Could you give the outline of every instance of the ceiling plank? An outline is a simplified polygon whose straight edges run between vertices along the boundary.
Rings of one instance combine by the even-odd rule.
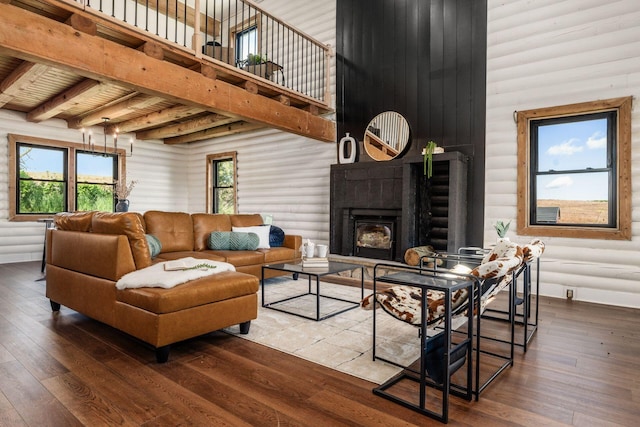
[[[239,121],[237,118],[231,118],[217,114],[212,114],[207,116],[160,128],[136,133],[136,139],[144,140],[149,139],[162,139],[169,138],[196,132],[206,129]]]
[[[170,107],[129,120],[118,123],[117,126],[119,132],[129,132],[148,127],[186,118],[192,115],[201,113],[204,110],[189,106],[179,105]]]
[[[68,127],[74,129],[91,126],[103,122],[105,117],[111,120],[138,111],[165,101],[161,98],[143,94],[139,94],[117,103],[98,110],[82,117],[68,120]]]
[[[169,145],[189,143],[190,142],[195,142],[212,138],[230,135],[243,132],[264,128],[265,126],[257,123],[239,122],[208,129],[202,131],[189,134],[173,138],[168,138],[164,140],[164,143]]]
[[[10,102],[24,90],[36,81],[47,72],[50,67],[49,66],[27,61],[24,61],[5,78],[0,84],[0,108]]]
[[[67,25],[0,2],[0,53],[5,52],[20,58],[40,62],[70,70],[89,78],[111,81],[146,94],[163,97],[175,103],[195,106],[227,116],[235,116],[270,127],[327,142],[334,142],[336,138],[335,122],[296,108],[286,106],[277,101],[258,94],[250,94],[244,89],[219,80],[212,80],[199,73],[165,61],[159,61],[140,52],[99,37],[87,35],[77,31]]]
[[[87,100],[96,96],[105,89],[105,85],[95,80],[86,79],[73,87],[65,91],[46,101],[31,111],[27,115],[27,121],[34,122],[40,122],[49,119],[66,110]]]

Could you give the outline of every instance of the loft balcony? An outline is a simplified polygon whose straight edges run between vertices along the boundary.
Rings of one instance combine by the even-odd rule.
[[[103,125],[105,116],[109,118],[107,131],[130,132],[137,140],[159,139],[168,144],[188,143],[263,128],[274,128],[326,142],[335,141],[335,123],[326,117],[331,111],[329,85],[330,48],[265,12],[250,1],[230,0],[87,0],[83,3],[69,0],[0,0],[0,107],[26,113],[28,121],[37,122],[53,118],[66,120],[70,128],[77,129]]]

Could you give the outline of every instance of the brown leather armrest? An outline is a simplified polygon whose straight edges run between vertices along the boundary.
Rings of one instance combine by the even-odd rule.
[[[302,237],[299,235],[285,235],[285,238],[283,246],[289,248],[293,249],[297,252],[301,250],[300,249],[302,245]]]

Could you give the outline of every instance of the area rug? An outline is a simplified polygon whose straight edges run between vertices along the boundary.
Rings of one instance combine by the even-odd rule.
[[[237,326],[224,330],[240,337],[375,383],[381,384],[402,370],[395,365],[378,360],[373,361],[373,312],[357,307],[321,321],[311,320],[263,307],[261,303],[261,292],[259,292],[259,309],[258,318],[252,322],[249,334],[241,335]],[[376,358],[381,357],[403,366],[408,366],[419,357],[419,343],[418,328],[396,319],[378,309],[376,316]],[[306,277],[295,280],[280,277],[267,280],[265,286],[265,301],[271,302],[306,293],[309,289]],[[356,302],[361,300],[361,288],[320,282],[321,294]],[[316,316],[316,295],[307,295],[278,305],[278,307],[297,313]],[[353,306],[346,302],[323,298],[320,305],[321,316]],[[314,280],[311,292],[316,292]]]

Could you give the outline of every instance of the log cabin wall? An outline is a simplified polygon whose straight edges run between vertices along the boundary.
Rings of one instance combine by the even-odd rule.
[[[468,187],[467,244],[481,245],[483,240],[484,186],[485,106],[487,1],[412,0],[399,2],[392,0],[339,0],[337,4],[337,102],[338,140],[348,132],[361,141],[369,121],[380,112],[390,110],[399,112],[408,120],[411,132],[410,146],[404,157],[418,156],[428,140],[433,140],[447,151],[459,151],[470,158]],[[371,162],[371,168],[382,168],[381,164],[373,162],[363,150],[360,142],[358,162]]]
[[[634,95],[634,105],[640,92],[640,2],[633,0],[606,2],[599,0],[571,0],[560,2],[543,2],[523,0],[488,0],[487,95],[487,131],[485,244],[496,242],[492,224],[499,220],[515,219],[517,211],[517,131],[512,112]],[[627,241],[552,237],[540,236],[547,245],[541,261],[541,294],[564,298],[568,287],[574,289],[574,299],[623,306],[640,307],[640,190],[640,108],[635,104],[632,113],[632,239]],[[527,242],[532,236],[517,236],[513,230],[508,232],[512,241]],[[517,226],[513,220],[511,230]]]

